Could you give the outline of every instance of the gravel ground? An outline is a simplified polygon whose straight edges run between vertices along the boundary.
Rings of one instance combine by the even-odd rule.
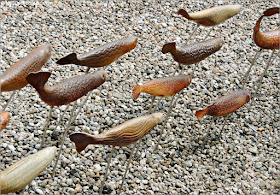
[[[188,21],[175,13],[180,7],[192,12],[224,4],[239,4],[243,6],[241,12],[213,29],[208,37],[221,37],[226,41],[219,51],[202,61],[199,65],[186,67],[185,73],[194,71],[191,85],[183,91],[164,129],[164,138],[160,143],[159,151],[155,152],[154,147],[158,140],[162,125],[158,125],[144,137],[137,155],[133,159],[123,190],[123,194],[278,194],[280,187],[280,151],[279,147],[280,113],[280,95],[279,57],[275,58],[272,65],[264,79],[263,84],[255,103],[249,111],[249,104],[230,115],[227,124],[220,140],[215,140],[215,132],[219,132],[222,127],[224,118],[216,118],[211,129],[207,131],[212,118],[208,116],[199,121],[194,116],[195,111],[205,107],[218,98],[240,88],[240,82],[258,48],[252,40],[253,26],[264,10],[278,5],[277,0],[269,1],[241,1],[236,0],[226,1],[138,1],[126,1],[54,1],[38,3],[28,2],[1,1],[1,61],[0,73],[25,56],[34,48],[48,41],[52,46],[52,56],[42,70],[53,72],[48,82],[52,84],[73,76],[84,74],[86,68],[73,65],[60,66],[55,63],[58,59],[72,52],[82,53],[106,43],[120,39],[129,35],[134,35],[138,37],[137,47],[110,65],[104,68],[107,72],[107,81],[100,87],[92,92],[86,104],[71,127],[70,132],[85,131],[95,135],[132,118],[147,114],[151,101],[151,95],[141,94],[137,100],[132,99],[132,90],[136,83],[144,83],[152,79],[173,74],[177,66],[170,54],[161,54],[163,44],[173,41],[180,45],[185,43],[195,26],[194,22]],[[78,155],[74,145],[67,136],[63,150],[62,161],[59,162],[56,176],[51,178],[52,164],[24,190],[24,194],[97,194],[104,175],[111,147],[107,146],[92,145]],[[11,122],[2,133],[1,143],[1,170],[11,165],[20,159],[38,151],[42,129],[48,114],[49,106],[42,102],[34,89],[29,85],[19,90],[13,102],[7,109],[11,114]],[[117,148],[112,161],[105,188],[103,193],[116,194],[125,170],[126,163],[132,146]],[[55,107],[45,147],[57,145],[68,121],[73,102],[66,113],[61,126],[56,129],[56,123],[67,106]],[[253,93],[259,76],[262,72],[272,51],[264,51],[249,77],[246,87]],[[280,16],[276,15],[270,18],[263,18],[262,30],[276,29]],[[200,27],[189,43],[202,40],[210,28]],[[167,98],[159,103],[157,111],[166,113],[171,99]],[[2,92],[0,105],[3,107],[12,93]],[[206,146],[201,142],[206,139]],[[80,104],[84,97],[77,101]],[[205,136],[209,131],[211,136]]]

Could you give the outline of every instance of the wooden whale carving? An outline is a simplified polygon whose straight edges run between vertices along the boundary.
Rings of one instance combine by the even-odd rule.
[[[90,91],[98,87],[105,82],[106,78],[106,71],[95,71],[94,73],[90,73],[83,75],[78,76],[68,79],[64,80],[56,85],[50,86],[46,86],[45,84],[52,73],[48,72],[44,72],[32,73],[27,76],[27,81],[36,89],[40,96],[43,101],[49,105],[54,106],[66,105],[78,99],[86,94]]]
[[[86,148],[90,144],[99,144],[106,145],[121,146],[125,146],[133,143],[139,140],[155,126],[163,121],[164,115],[161,113],[152,113],[154,114],[137,117],[133,119],[127,121],[122,124],[102,133],[97,135],[91,135],[83,133],[75,133],[70,136],[70,140],[75,143],[77,151],[80,152]]]
[[[233,112],[241,107],[245,104],[250,100],[251,96],[250,92],[247,90],[239,90],[241,91],[233,92],[220,98],[215,101],[209,106],[206,108],[202,110],[196,111],[196,112],[195,116],[199,119],[201,119],[206,114],[211,116],[216,117],[224,116]]]
[[[136,85],[133,90],[133,95],[134,99],[137,99],[140,93],[143,92],[150,94],[154,96],[165,97],[172,96],[188,86],[191,82],[191,76],[187,75],[180,75],[178,76],[167,77],[163,78],[155,79],[149,82],[142,85]]]
[[[279,49],[280,31],[280,29],[272,30],[273,31],[261,32],[260,29],[260,24],[262,20],[263,17],[267,16],[271,16],[275,14],[279,13],[279,7],[275,7],[273,8],[267,9],[259,19],[256,24],[254,28],[253,38],[256,45],[263,49]]]
[[[137,43],[137,37],[132,36],[120,40],[108,43],[100,47],[83,54],[79,55],[75,53],[70,54],[57,61],[58,64],[62,65],[69,64],[73,64],[90,67],[102,67],[110,64],[116,60],[121,56],[131,50],[135,48]]]
[[[239,13],[241,9],[241,5],[225,5],[223,6],[219,6],[204,10],[193,13],[188,14],[184,9],[180,9],[177,13],[188,19],[193,21],[201,25],[206,26],[214,26],[219,24],[223,22],[227,19]]]
[[[182,47],[176,46],[175,42],[168,43],[163,46],[162,51],[163,54],[170,52],[176,62],[187,65],[193,64],[199,62],[217,51],[221,48],[224,42],[221,38],[214,38],[202,42],[198,42],[187,45],[181,46]]]
[[[4,194],[15,192],[21,190],[40,174],[51,162],[54,158],[56,154],[56,147],[48,147],[34,154],[28,156],[15,163],[3,171],[1,172],[0,177],[1,193]]]
[[[50,44],[46,44],[39,47],[35,49],[25,57],[7,69],[0,78],[1,90],[2,91],[11,91],[19,89],[27,85],[26,77],[32,72],[36,72],[40,70],[43,65],[47,62],[51,55],[51,46]]]

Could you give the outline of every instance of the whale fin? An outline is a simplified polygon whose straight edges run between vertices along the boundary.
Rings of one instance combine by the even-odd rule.
[[[139,96],[141,92],[141,85],[136,85],[133,90],[133,98],[136,100]]]
[[[27,82],[31,85],[36,89],[39,90],[43,89],[43,88],[45,84],[48,80],[51,75],[51,73],[49,72],[39,72],[35,73],[30,73],[26,78]]]
[[[79,59],[78,61],[76,53],[72,53],[62,58],[56,62],[56,63],[60,65],[73,64],[79,64]]]
[[[90,144],[93,144],[94,142],[94,137],[92,137],[92,136],[85,133],[74,133],[69,136],[70,140],[75,143],[77,151],[80,153],[82,151]]]
[[[202,110],[196,111],[195,115],[198,119],[198,120],[202,118],[205,114],[207,114],[208,109],[207,108]]]

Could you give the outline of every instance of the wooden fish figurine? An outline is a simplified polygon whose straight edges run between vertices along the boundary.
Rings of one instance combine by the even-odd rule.
[[[196,111],[196,112],[195,116],[199,119],[201,119],[206,114],[214,117],[218,117],[223,116],[229,114],[233,112],[241,107],[250,100],[251,96],[250,92],[247,90],[239,90],[241,91],[233,92],[231,93],[218,99],[211,104],[211,105],[206,108],[202,110]]]
[[[57,148],[55,147],[48,147],[38,152],[20,160],[12,165],[1,172],[0,177],[1,193],[4,194],[15,192],[21,190],[40,174],[51,162],[54,158],[56,153]]]
[[[187,75],[182,75],[178,76],[175,76],[162,78],[156,79],[142,85],[136,85],[133,90],[133,95],[134,99],[137,99],[140,93],[143,92],[150,94],[154,96],[165,97],[172,96],[186,87],[191,83],[191,76]]]
[[[90,144],[99,144],[106,145],[121,146],[125,146],[135,142],[143,137],[147,133],[156,125],[162,122],[164,117],[163,113],[152,113],[154,114],[137,117],[133,119],[127,121],[122,124],[102,133],[97,135],[91,135],[83,133],[75,133],[70,136],[70,140],[75,143],[77,151],[80,152],[86,148]]]
[[[193,13],[188,14],[184,9],[180,9],[177,13],[190,20],[192,20],[197,23],[204,26],[214,26],[219,24],[223,22],[229,18],[239,13],[241,9],[241,5],[222,5],[224,6],[219,6],[204,10]]]
[[[35,49],[25,57],[7,69],[0,78],[1,90],[2,91],[11,91],[19,89],[27,85],[26,77],[32,72],[36,72],[40,70],[43,65],[47,62],[51,55],[51,46],[50,44],[46,44],[39,47]]]
[[[10,119],[10,115],[7,111],[4,111],[0,112],[0,124],[1,130],[0,128],[1,132],[8,124]]]
[[[57,61],[58,64],[62,65],[69,64],[73,64],[90,67],[102,67],[110,64],[116,60],[121,56],[131,50],[135,48],[137,43],[137,37],[133,36],[132,36],[120,40],[108,43],[98,48],[77,56],[77,54],[75,53],[70,54]]]
[[[271,8],[265,11],[261,17],[259,19],[256,24],[254,28],[253,38],[256,45],[263,49],[279,49],[280,30],[280,29],[278,29],[271,31],[264,32],[260,32],[260,24],[264,16],[271,16],[275,14],[279,13],[279,7],[273,7],[275,8]]]
[[[201,42],[194,43],[180,47],[176,46],[175,42],[168,43],[163,46],[162,51],[163,54],[170,52],[172,55],[174,60],[179,63],[187,65],[193,64],[198,62],[204,59],[219,50],[222,46],[224,42],[221,38],[215,38]]]
[[[95,71],[94,73],[90,73],[78,76],[68,79],[64,80],[57,84],[52,86],[46,86],[45,84],[48,80],[51,74],[50,72],[44,72],[32,73],[27,76],[28,83],[32,85],[37,91],[39,93],[40,97],[43,101],[49,105],[54,106],[66,105],[78,99],[86,94],[90,91],[98,87],[105,82],[106,78],[106,71]]]

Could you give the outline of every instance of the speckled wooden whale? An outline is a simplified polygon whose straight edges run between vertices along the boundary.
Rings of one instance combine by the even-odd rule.
[[[48,147],[38,152],[20,160],[9,167],[3,171],[2,171],[0,175],[1,193],[4,194],[15,192],[21,190],[40,174],[51,162],[54,158],[56,154],[56,147]]]
[[[275,7],[273,8],[267,9],[259,19],[256,24],[254,28],[253,38],[256,45],[263,49],[279,49],[280,31],[280,29],[272,30],[274,31],[261,32],[260,29],[260,24],[264,16],[271,16],[275,14],[279,13],[279,7]]]
[[[70,140],[75,143],[77,151],[80,152],[86,148],[90,144],[99,144],[106,145],[121,146],[125,146],[135,142],[143,137],[147,133],[156,125],[162,122],[164,117],[163,113],[154,113],[150,115],[142,116],[127,121],[122,124],[100,134],[96,135],[91,135],[83,133],[75,133],[70,136]]]
[[[187,75],[180,75],[178,76],[167,77],[163,78],[155,79],[147,83],[140,85],[136,85],[134,89],[133,90],[133,95],[134,99],[137,99],[140,93],[143,92],[150,94],[154,96],[165,97],[172,96],[174,95],[186,87],[191,83],[191,76]]]
[[[97,71],[95,72],[82,75],[78,76],[68,79],[64,80],[57,84],[52,86],[46,86],[45,84],[52,73],[48,72],[44,72],[32,73],[27,76],[27,81],[36,89],[40,96],[43,101],[49,105],[54,106],[66,105],[78,99],[92,90],[98,87],[105,82],[106,78],[106,71]]]
[[[137,43],[137,37],[132,36],[120,40],[108,43],[100,47],[83,54],[77,56],[77,54],[75,53],[70,54],[56,62],[61,65],[69,64],[73,64],[90,67],[100,67],[105,66],[110,64],[116,60],[121,56],[131,50],[135,48]]]
[[[218,99],[211,104],[211,105],[206,108],[202,110],[196,111],[196,112],[195,116],[199,119],[201,119],[206,114],[211,116],[216,117],[224,116],[233,112],[241,107],[245,104],[250,100],[251,96],[250,92],[247,90],[239,90],[241,91],[233,92],[231,93]]]
[[[212,26],[217,25],[223,22],[227,19],[239,13],[241,9],[241,5],[226,5],[222,6],[219,6],[204,10],[193,13],[188,14],[184,9],[180,9],[178,12],[178,14],[182,15],[182,16],[199,24],[205,26]]]
[[[221,48],[224,42],[221,38],[215,38],[201,42],[198,42],[187,45],[182,46],[180,47],[176,46],[175,42],[168,43],[163,46],[162,51],[163,54],[170,52],[176,62],[187,65],[193,64],[199,62],[217,51]]]
[[[47,62],[51,55],[51,46],[50,44],[46,44],[39,47],[35,49],[25,57],[7,69],[0,78],[1,87],[1,91],[11,91],[19,89],[27,85],[26,77],[32,72],[36,72],[40,70],[43,65]]]

